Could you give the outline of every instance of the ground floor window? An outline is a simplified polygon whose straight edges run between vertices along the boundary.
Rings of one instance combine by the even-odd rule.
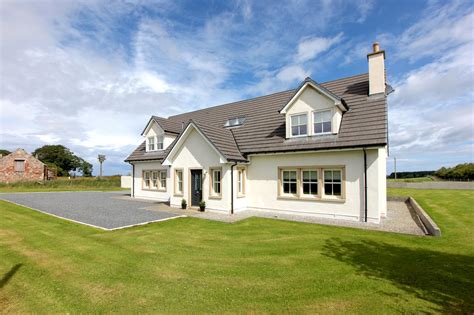
[[[222,169],[220,168],[213,168],[215,169],[210,169],[211,177],[210,185],[211,187],[211,196],[217,197],[221,197],[221,195]]]
[[[144,171],[143,176],[143,188],[148,189],[152,188],[151,187],[151,182],[150,178],[151,176],[151,172],[149,171]]]
[[[279,168],[279,188],[278,186],[279,196],[284,197],[318,200],[323,199],[344,199],[344,166],[334,167],[314,166],[312,167],[305,167]]]
[[[283,187],[283,193],[286,194],[296,194],[297,192],[297,171],[295,170],[284,170],[282,171],[282,175],[283,181],[282,179]]]
[[[303,170],[302,173],[302,185],[303,195],[307,195],[316,196],[318,195],[318,170]]]
[[[330,196],[341,196],[342,192],[342,181],[341,170],[324,170],[324,194]]]
[[[180,195],[184,194],[183,193],[183,171],[181,170],[175,170],[175,194]]]
[[[241,197],[245,195],[245,188],[246,172],[245,168],[238,168],[237,173],[237,178],[238,196],[242,196]]]
[[[166,181],[167,171],[165,170],[144,170],[143,173],[143,189],[156,190],[166,191]]]

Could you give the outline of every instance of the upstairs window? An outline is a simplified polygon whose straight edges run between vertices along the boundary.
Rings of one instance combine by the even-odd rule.
[[[331,114],[331,110],[326,110],[328,111],[322,111],[314,112],[313,115],[314,129],[314,133],[315,135],[320,134],[332,133]]]
[[[307,114],[302,114],[298,115],[295,115],[291,116],[291,135],[294,136],[298,136],[307,135]]]
[[[228,119],[224,125],[224,127],[231,127],[238,126],[242,125],[245,121],[246,118],[244,117],[238,117],[234,118]]]
[[[158,138],[157,136],[157,150],[163,150],[164,146],[164,138],[163,136],[159,136]]]
[[[148,151],[154,151],[155,149],[155,137],[148,137]]]

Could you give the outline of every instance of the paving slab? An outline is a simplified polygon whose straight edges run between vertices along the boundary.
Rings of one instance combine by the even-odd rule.
[[[24,193],[10,193],[0,194],[0,200],[4,200],[42,212],[75,222],[88,225],[107,230],[112,230],[182,217],[184,215],[162,211],[151,211],[146,208],[155,206],[158,203],[141,200],[136,200],[129,198],[120,198],[125,194],[122,192],[46,192]]]

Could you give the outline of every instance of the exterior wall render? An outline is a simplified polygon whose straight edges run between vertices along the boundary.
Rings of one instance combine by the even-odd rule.
[[[206,202],[206,210],[230,213],[230,165],[220,163],[220,157],[199,133],[193,130],[188,136],[172,161],[171,174],[171,188],[172,186],[170,206],[180,207],[182,198],[186,199],[189,207],[190,205],[190,169],[203,169],[202,192],[202,197]],[[221,197],[213,197],[210,192],[210,168],[222,168],[221,183]],[[174,193],[175,180],[174,169],[183,169],[183,196],[175,196]]]
[[[249,156],[250,164],[245,165],[239,164],[234,167],[234,213],[248,209],[252,210],[267,211],[318,216],[322,217],[361,221],[364,221],[364,159],[362,149],[342,151],[302,153],[253,155]],[[207,202],[206,210],[230,213],[231,164],[221,164],[219,156],[197,132],[191,132],[172,162],[172,167],[167,167],[155,162],[143,162],[135,164],[135,196],[141,198],[148,198],[163,201],[169,201],[172,207],[180,207],[183,197],[190,206],[190,169],[203,169],[203,200]],[[343,166],[345,175],[345,200],[319,200],[287,199],[279,198],[278,189],[278,167],[304,167],[306,166],[324,167],[329,166]],[[386,164],[386,148],[366,149],[367,155],[367,168],[368,188],[367,201],[369,222],[379,222],[380,217],[386,216],[386,184],[385,180]],[[167,169],[167,192],[142,190],[142,174],[144,169]],[[221,197],[216,199],[210,196],[210,175],[209,168],[218,167],[222,168]],[[246,172],[245,189],[245,196],[238,197],[238,167],[245,167]],[[183,195],[175,195],[175,169],[183,170]]]
[[[350,151],[303,153],[264,155],[251,155],[248,170],[248,178],[247,185],[249,193],[247,195],[248,209],[256,210],[279,211],[287,213],[297,213],[332,218],[338,218],[361,221],[364,219],[364,163],[362,150],[354,150]],[[345,201],[321,200],[284,199],[278,197],[278,167],[330,166],[337,166],[345,166]],[[385,169],[381,169],[378,157],[379,153],[378,149],[367,150],[368,182],[368,222],[379,222],[381,212],[387,208],[383,208],[382,198],[386,198],[384,187],[380,189],[380,175]]]

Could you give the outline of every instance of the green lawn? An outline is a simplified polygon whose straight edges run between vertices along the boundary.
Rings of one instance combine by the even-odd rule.
[[[31,181],[11,183],[8,184],[0,183],[0,192],[31,192],[66,191],[79,191],[90,190],[107,191],[124,190],[120,186],[120,176],[110,176],[100,179],[91,177],[89,178],[64,178],[58,177],[57,179],[43,182],[39,181]]]
[[[107,232],[72,223],[4,202],[0,202],[0,312],[9,313],[279,313],[473,313],[474,282],[473,213],[474,196],[472,191],[400,190],[390,189],[391,195],[412,195],[432,216],[442,229],[443,238],[431,238],[256,218],[249,219],[235,224],[228,224],[191,218],[177,219],[129,229]]]

